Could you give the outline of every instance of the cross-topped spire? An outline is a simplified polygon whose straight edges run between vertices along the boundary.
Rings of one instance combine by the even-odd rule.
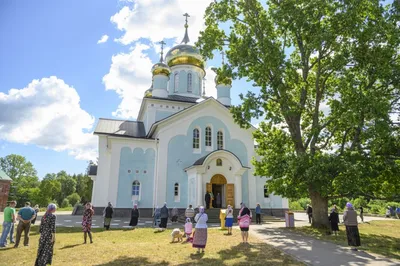
[[[220,53],[222,56],[222,65],[224,65],[225,64],[224,59],[225,53],[226,52],[222,51]]]
[[[181,43],[183,43],[187,44],[190,40],[189,41],[188,30],[188,17],[189,17],[191,16],[187,13],[186,13],[182,15],[186,17],[185,20],[185,26],[184,24],[185,30],[185,34],[183,39]]]
[[[163,40],[160,42],[158,43],[161,44],[161,51],[160,62],[163,62],[163,53],[164,45],[166,44]]]

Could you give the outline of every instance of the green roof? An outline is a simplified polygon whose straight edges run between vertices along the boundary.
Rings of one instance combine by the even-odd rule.
[[[5,180],[12,181],[12,179],[8,176],[7,176],[5,172],[0,169],[0,180]]]

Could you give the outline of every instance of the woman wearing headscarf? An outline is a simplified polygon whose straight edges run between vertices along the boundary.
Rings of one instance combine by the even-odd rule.
[[[179,213],[177,208],[175,207],[174,207],[171,212],[171,222],[177,222]]]
[[[346,209],[343,215],[344,225],[345,223],[348,243],[348,245],[354,247],[351,249],[357,251],[357,248],[354,248],[361,245],[360,241],[360,237],[358,228],[357,213],[354,209],[352,204],[349,201],[346,205]]]
[[[200,253],[200,249],[203,253],[206,246],[207,240],[207,227],[208,215],[206,214],[203,206],[199,206],[199,213],[196,214],[195,219],[196,224],[195,229],[195,231],[193,239],[193,248],[198,248],[197,253]]]
[[[338,213],[337,213],[335,208],[332,208],[329,218],[330,223],[331,225],[331,229],[336,236],[339,230],[338,224],[339,222],[339,217]]]
[[[108,202],[108,206],[104,209],[103,213],[104,217],[104,229],[105,227],[107,231],[108,230],[110,229],[110,224],[112,219],[113,211],[114,211],[111,202]]]
[[[129,226],[133,227],[134,230],[137,225],[139,217],[139,212],[137,204],[134,204],[134,206],[131,212],[131,219],[129,225]]]
[[[161,222],[160,225],[160,229],[161,227],[163,231],[164,230],[166,229],[169,215],[169,209],[167,207],[167,203],[164,203],[164,206],[161,208],[160,213]]]
[[[228,235],[232,235],[233,218],[233,210],[231,205],[228,205],[226,212],[225,227],[229,228],[228,229]]]
[[[160,214],[161,210],[157,205],[155,209],[153,223],[155,227],[158,227],[160,223]]]
[[[251,222],[252,214],[249,208],[248,209],[244,203],[241,203],[241,209],[237,218],[241,232],[243,243],[247,243],[248,241],[248,235],[249,227]]]
[[[90,243],[93,243],[92,238],[91,230],[92,222],[92,218],[94,214],[94,211],[90,202],[87,202],[85,206],[85,210],[83,214],[82,224],[82,228],[84,233],[84,244],[88,243],[87,242],[87,235],[89,235]]]
[[[40,235],[37,258],[36,257],[35,266],[44,266],[52,263],[53,251],[55,239],[56,220],[56,216],[54,213],[56,210],[56,205],[52,203],[48,205],[46,212],[42,218],[40,227],[39,231]]]

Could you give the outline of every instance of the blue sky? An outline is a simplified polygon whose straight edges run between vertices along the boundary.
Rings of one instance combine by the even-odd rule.
[[[209,0],[164,0],[108,1],[86,0],[52,1],[48,0],[36,1],[16,1],[6,0],[0,2],[0,99],[0,157],[13,153],[22,155],[32,162],[41,178],[47,173],[65,170],[70,173],[84,173],[88,159],[96,157],[97,138],[91,134],[99,117],[127,119],[135,119],[143,93],[151,84],[150,66],[157,62],[159,57],[159,47],[156,43],[163,38],[167,39],[168,49],[182,40],[184,19],[183,13],[187,12],[192,15],[189,19],[189,35],[193,44],[203,23],[202,17]],[[208,67],[221,65],[219,56],[208,62],[206,93],[210,96],[216,96],[213,81],[213,74]],[[252,88],[250,84],[243,81],[236,81],[231,92],[234,105],[239,103],[238,94]],[[107,41],[98,43],[103,35],[108,35]]]

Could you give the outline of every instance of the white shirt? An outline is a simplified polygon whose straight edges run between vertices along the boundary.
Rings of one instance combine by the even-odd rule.
[[[196,214],[195,218],[196,224],[195,228],[207,228],[208,215],[206,213],[200,214],[202,213],[197,213],[199,214]]]

